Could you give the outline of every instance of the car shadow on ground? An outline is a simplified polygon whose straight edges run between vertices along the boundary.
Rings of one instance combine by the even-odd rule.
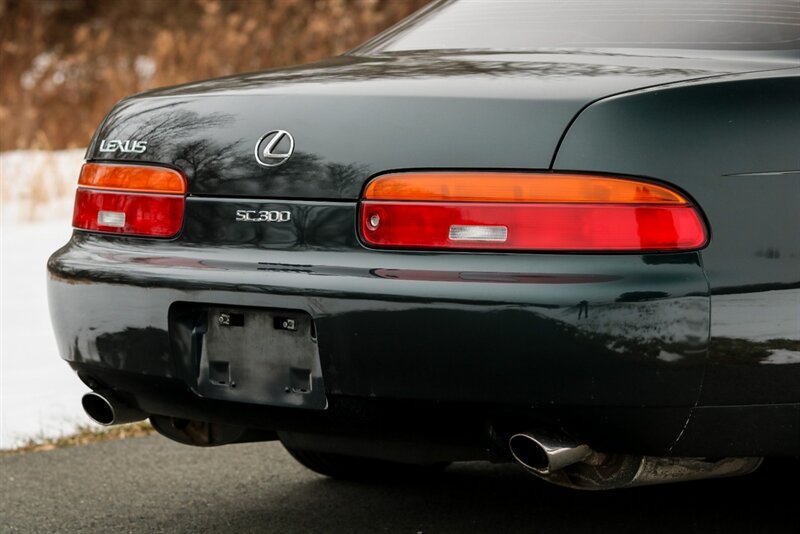
[[[763,470],[747,477],[600,492],[581,492],[557,487],[541,481],[514,465],[456,464],[441,474],[420,480],[397,483],[367,483],[335,480],[315,476],[286,488],[279,500],[246,499],[226,509],[220,525],[235,531],[244,531],[258,524],[271,532],[270,526],[316,532],[583,532],[591,531],[644,532],[796,532],[796,493],[789,489],[800,473],[800,461],[778,461],[764,466]]]

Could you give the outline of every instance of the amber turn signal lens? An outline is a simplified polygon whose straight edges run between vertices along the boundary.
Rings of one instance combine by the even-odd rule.
[[[121,190],[131,192],[145,192],[173,194],[183,194],[186,190],[186,184],[182,174],[175,170],[162,167],[139,165],[85,163],[82,168],[79,180],[79,186],[96,189],[113,190]]]
[[[662,186],[650,183],[613,177],[572,174],[551,174],[480,172],[468,173],[443,172],[439,173],[403,173],[380,176],[368,184],[364,197],[368,200],[421,201],[491,202],[514,203],[518,202],[543,203],[561,202],[568,203],[615,203],[628,204],[632,203],[685,204],[686,200],[679,194]]]

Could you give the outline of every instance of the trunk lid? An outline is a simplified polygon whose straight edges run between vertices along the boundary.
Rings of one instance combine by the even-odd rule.
[[[534,53],[399,53],[373,57],[344,56],[308,66],[234,76],[140,94],[119,102],[101,125],[87,153],[87,159],[151,162],[180,168],[187,175],[189,195],[282,199],[355,200],[369,177],[382,171],[417,168],[549,169],[564,130],[583,107],[603,97],[645,87],[705,77],[778,67],[789,60],[761,55],[718,56],[657,53],[651,50],[633,53],[570,51]],[[288,131],[294,139],[294,154],[283,164],[272,167],[260,165],[255,156],[257,140],[274,130]],[[288,138],[274,149],[285,152]]]

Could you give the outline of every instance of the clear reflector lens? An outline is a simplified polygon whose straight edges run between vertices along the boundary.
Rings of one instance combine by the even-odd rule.
[[[506,242],[508,231],[507,227],[501,226],[479,226],[451,225],[449,231],[449,239],[453,241],[471,241],[494,242]]]
[[[120,228],[124,227],[125,223],[125,212],[98,211],[97,220],[98,225],[103,226],[108,226],[113,227]]]

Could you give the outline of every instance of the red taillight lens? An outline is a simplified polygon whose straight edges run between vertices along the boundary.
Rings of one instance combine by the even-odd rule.
[[[172,237],[178,233],[182,225],[185,197],[186,182],[182,174],[174,170],[155,166],[87,163],[82,168],[73,217],[73,226],[80,229],[128,235],[155,237]]]
[[[367,186],[361,208],[360,231],[365,242],[376,247],[419,249],[464,249],[554,251],[674,251],[698,249],[706,243],[706,230],[695,208],[680,194],[660,185],[628,179],[582,175],[508,173],[402,173],[378,177]]]
[[[162,237],[169,237],[178,233],[182,225],[184,197],[175,195],[131,194],[84,189],[78,189],[76,196],[75,211],[72,226],[83,229],[132,235]]]

